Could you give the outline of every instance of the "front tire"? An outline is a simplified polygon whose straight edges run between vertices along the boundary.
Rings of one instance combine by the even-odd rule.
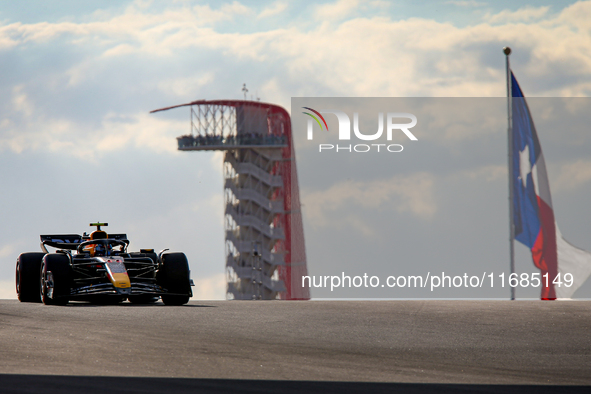
[[[19,301],[26,302],[40,303],[41,301],[38,277],[40,271],[41,263],[45,253],[39,252],[31,252],[29,253],[23,253],[18,256],[16,264],[16,271],[15,275],[16,283],[16,290]]]
[[[188,294],[187,296],[181,295],[162,295],[161,297],[164,304],[168,306],[179,306],[187,304],[189,301],[190,297]]]
[[[69,258],[65,255],[61,254],[47,254],[42,260],[40,272],[40,293],[42,302],[46,305],[65,305],[69,302],[69,298],[71,287],[71,270]],[[53,292],[52,297],[49,297],[49,271],[53,279]]]
[[[188,262],[185,253],[166,253],[161,256],[161,265],[158,274],[158,278],[161,285],[170,293],[176,294],[163,294],[161,297],[164,304],[176,306],[187,304],[192,294],[190,284],[190,276]]]

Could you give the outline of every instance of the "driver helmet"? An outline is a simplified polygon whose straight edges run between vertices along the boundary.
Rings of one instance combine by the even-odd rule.
[[[107,245],[107,250],[105,250],[105,244],[90,244],[83,248],[85,251],[90,253],[91,256],[99,255],[103,255],[109,249],[110,249],[110,245]],[[108,239],[107,232],[100,230],[94,230],[90,235],[90,240]]]
[[[91,240],[102,239],[107,239],[108,237],[106,232],[102,230],[95,230],[90,234],[90,238]]]

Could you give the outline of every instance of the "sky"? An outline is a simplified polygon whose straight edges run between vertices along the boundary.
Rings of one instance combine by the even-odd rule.
[[[501,98],[506,95],[504,46],[512,47],[511,65],[527,97],[562,98],[589,98],[591,92],[591,1],[358,1],[350,0],[310,2],[264,1],[0,1],[0,159],[2,167],[0,197],[0,298],[14,298],[14,263],[19,252],[39,250],[40,233],[82,233],[91,221],[108,221],[108,231],[128,233],[132,249],[149,248],[185,251],[189,259],[197,299],[225,299],[222,154],[177,152],[175,137],[190,132],[188,108],[152,114],[150,110],[200,99],[241,99],[244,82],[249,90],[248,98],[278,104],[290,110],[293,97],[358,97]],[[451,128],[423,145],[446,153],[446,160],[433,161],[426,151],[408,152],[405,170],[376,173],[376,182],[387,180],[420,185],[428,215],[416,214],[400,196],[417,201],[411,194],[393,191],[384,198],[402,208],[385,211],[381,204],[366,206],[371,211],[339,226],[358,232],[357,244],[375,251],[378,260],[390,251],[393,240],[376,240],[374,234],[385,212],[402,227],[415,226],[417,238],[408,250],[406,262],[423,258],[424,244],[437,245],[442,256],[449,256],[442,267],[464,266],[480,258],[473,238],[490,239],[485,252],[505,268],[508,264],[506,209],[504,125],[485,133]],[[589,196],[591,189],[591,138],[583,127],[556,132],[541,110],[538,131],[545,154],[557,220],[565,237],[576,245],[591,251]],[[337,229],[323,224],[321,197],[332,191],[360,189],[368,185],[380,190],[380,183],[344,186],[338,173],[326,171],[320,179],[303,151],[298,166],[310,273],[322,272],[333,251],[346,266],[357,264],[357,257],[343,252],[337,241]],[[468,215],[453,215],[476,198],[482,199],[490,209],[481,209],[478,221]],[[443,243],[436,230],[461,225],[480,225]],[[524,272],[533,270],[527,250],[517,245],[518,268]],[[360,204],[354,197],[342,203],[343,213]],[[589,284],[574,295],[591,297]],[[326,292],[313,292],[312,297],[330,297]],[[479,146],[464,144],[462,137]],[[471,183],[478,176],[480,187]],[[535,292],[522,293],[535,298]]]

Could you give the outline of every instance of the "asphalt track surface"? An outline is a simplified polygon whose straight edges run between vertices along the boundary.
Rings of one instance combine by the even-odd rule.
[[[494,393],[499,392],[522,393],[591,392],[591,302],[491,301],[361,301],[259,302],[193,301],[187,306],[178,307],[130,305],[102,306],[74,302],[64,307],[24,303],[13,300],[0,300],[0,393],[181,393],[185,392],[282,393],[372,393],[391,392],[414,393],[473,392]]]

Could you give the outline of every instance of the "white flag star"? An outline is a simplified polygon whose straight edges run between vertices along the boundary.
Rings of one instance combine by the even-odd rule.
[[[520,160],[520,176],[524,187],[528,186],[527,185],[527,175],[531,172],[531,168],[529,151],[529,147],[527,144],[524,149],[524,150],[519,152]]]

